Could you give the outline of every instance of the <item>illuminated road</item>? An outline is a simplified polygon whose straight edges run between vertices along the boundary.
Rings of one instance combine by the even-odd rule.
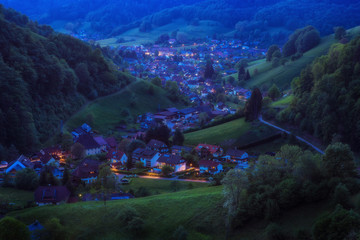
[[[138,175],[137,174],[138,178],[149,179],[161,180],[174,181],[192,182],[207,183],[209,183],[209,181],[204,180],[200,180],[184,179],[180,179],[177,177],[168,178],[153,176],[142,176]],[[132,174],[121,174],[117,173],[114,175],[118,176],[119,180],[123,178],[125,176],[130,175]]]

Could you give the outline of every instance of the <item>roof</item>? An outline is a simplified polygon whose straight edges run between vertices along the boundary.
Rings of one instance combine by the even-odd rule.
[[[113,137],[108,137],[110,138],[106,138],[105,140],[107,143],[111,148],[115,148],[117,146],[117,142],[115,138]]]
[[[108,152],[107,156],[105,156],[109,159],[121,159],[125,154],[125,153],[119,150],[114,149],[110,149]]]
[[[59,203],[57,202],[67,201],[70,195],[70,191],[68,190],[66,186],[41,186],[36,189],[36,190],[34,194],[35,202],[42,203]]]
[[[189,152],[191,152],[192,148],[191,147],[183,146],[174,145],[173,147],[172,145],[172,150],[176,150],[183,151],[183,150]]]
[[[84,134],[80,136],[79,137],[77,142],[83,145],[85,149],[90,149],[99,148],[100,146],[94,139],[93,137],[87,134]]]
[[[163,163],[169,164],[171,165],[175,165],[180,164],[185,162],[185,161],[181,156],[175,155],[161,155],[159,159],[156,161]]]
[[[226,153],[227,155],[237,157],[243,157],[241,156],[247,152],[244,151],[232,149],[229,149]]]
[[[44,155],[40,157],[40,161],[44,164],[46,165],[46,164],[54,157],[48,153],[45,153]]]
[[[166,110],[170,112],[175,113],[179,111],[177,108],[171,107],[173,108],[167,108]]]
[[[74,171],[72,174],[75,177],[77,177],[81,179],[86,178],[97,177],[99,172],[99,167],[101,163],[99,161],[91,159],[84,159]]]
[[[27,158],[23,155],[20,155],[17,159],[13,161],[8,164],[6,172],[7,171],[8,173],[8,170],[12,168],[14,164],[20,164],[20,166],[27,168],[31,168],[31,170],[34,166],[34,164]]]
[[[180,109],[180,113],[186,114],[190,114],[191,113],[196,112],[196,109],[192,108],[186,108],[181,110]]]
[[[220,165],[221,165],[221,163],[209,160],[200,160],[199,163],[200,168],[201,166],[208,167],[216,167]]]
[[[94,139],[100,146],[107,145],[107,143],[105,139],[101,136],[98,136],[94,137]]]
[[[164,142],[153,139],[146,145],[151,148],[156,148],[167,147],[167,146]]]
[[[206,150],[210,150],[208,151],[213,154],[214,153],[216,153],[219,149],[220,151],[220,146],[207,144],[198,144],[196,148],[195,149],[196,151],[200,151],[203,148],[208,149]]]

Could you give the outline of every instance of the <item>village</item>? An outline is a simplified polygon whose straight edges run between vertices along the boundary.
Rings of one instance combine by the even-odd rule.
[[[106,138],[95,133],[89,125],[85,123],[73,131],[73,145],[67,152],[59,145],[53,147],[42,149],[38,152],[28,156],[21,155],[15,160],[1,163],[0,168],[1,180],[4,185],[15,185],[17,179],[17,173],[26,169],[33,171],[41,178],[46,174],[50,174],[51,178],[56,178],[58,183],[67,178],[72,189],[68,189],[69,183],[55,185],[39,186],[34,193],[35,203],[40,206],[51,204],[58,204],[68,202],[104,200],[104,196],[107,200],[129,199],[135,196],[131,193],[122,191],[120,185],[130,184],[133,177],[178,181],[199,182],[211,182],[216,175],[229,170],[230,166],[241,169],[248,168],[248,154],[242,150],[230,149],[225,152],[221,146],[205,144],[199,144],[195,147],[175,145],[170,146],[159,140],[153,139],[130,152],[121,147],[122,143],[111,137]],[[106,194],[102,193],[90,193],[91,185],[99,182],[99,175],[103,167],[108,167],[111,171],[110,175],[114,178],[116,187]],[[121,140],[129,143],[140,142],[135,136]],[[77,156],[80,147],[81,155]],[[193,154],[189,161],[189,156],[184,156]]]

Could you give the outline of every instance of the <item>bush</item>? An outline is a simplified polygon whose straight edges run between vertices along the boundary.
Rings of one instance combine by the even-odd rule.
[[[129,221],[127,225],[127,230],[131,232],[131,233],[135,235],[139,235],[143,232],[144,228],[144,221],[139,217],[135,217]]]
[[[0,220],[0,239],[6,240],[9,239],[30,240],[30,233],[26,225],[18,220],[14,218],[10,217],[6,217]]]
[[[37,173],[32,169],[27,168],[22,170],[21,170],[16,173],[15,184],[18,189],[29,190],[34,190],[38,187],[39,183],[39,179]]]
[[[349,191],[344,184],[340,183],[336,186],[333,196],[333,202],[335,205],[339,204],[343,206],[345,208],[351,208],[352,206],[350,199],[350,193]]]
[[[142,186],[135,192],[135,197],[143,197],[150,196],[151,194],[147,188]]]
[[[270,223],[265,230],[266,235],[266,239],[269,240],[286,240],[287,238],[283,232],[280,226],[275,223]]]
[[[176,240],[186,240],[188,235],[188,233],[184,227],[180,225],[174,232],[173,234],[173,238]]]

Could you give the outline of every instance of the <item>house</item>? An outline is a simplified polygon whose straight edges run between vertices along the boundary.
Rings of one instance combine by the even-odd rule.
[[[183,109],[179,111],[179,113],[180,117],[184,117],[186,119],[190,118],[196,111],[196,109],[192,108],[185,108],[187,109]]]
[[[109,137],[104,140],[107,142],[108,148],[116,148],[117,146],[117,142],[115,138],[113,137]]]
[[[105,139],[101,136],[95,136],[97,137],[93,137],[95,141],[99,144],[101,151],[106,151],[108,144]]]
[[[147,149],[153,150],[161,153],[167,153],[169,151],[168,147],[164,142],[153,139],[147,144]]]
[[[52,173],[54,177],[59,178],[57,179],[62,179],[63,177],[63,171],[59,168],[55,166],[46,166],[42,168],[41,167],[40,173],[44,171],[48,171]]]
[[[178,155],[180,156],[182,152],[186,152],[190,153],[192,150],[192,148],[184,146],[182,146],[174,145],[172,148],[172,154],[174,155]]]
[[[139,161],[143,163],[145,167],[153,167],[157,166],[157,160],[159,159],[160,155],[161,154],[153,150],[147,149],[137,148],[133,153],[133,159],[137,161]]]
[[[174,172],[185,171],[186,169],[186,163],[184,159],[180,156],[176,155],[171,155],[163,154],[165,155],[161,155],[159,159],[157,160],[158,164],[158,167],[161,168],[164,166],[169,166],[173,168],[174,168]]]
[[[201,157],[206,157],[210,155],[214,157],[221,157],[223,153],[223,149],[220,146],[207,144],[198,144],[196,148],[195,149]]]
[[[58,157],[48,154],[50,153],[45,152],[41,152],[43,151],[40,152],[44,154],[40,156],[40,161],[43,166],[49,166],[51,165],[58,166],[60,165],[59,160],[60,159],[56,160],[55,158],[59,158]]]
[[[72,175],[74,180],[80,180],[88,184],[96,181],[99,173],[99,167],[101,163],[99,161],[91,159],[84,159],[79,165],[73,172]]]
[[[219,162],[217,162],[209,160],[201,160],[200,159],[199,164],[200,173],[206,173],[215,174],[220,173],[223,169],[222,164]]]
[[[66,186],[41,186],[36,189],[34,194],[35,202],[40,206],[54,204],[58,205],[58,204],[67,202],[70,196],[70,192],[67,188]]]
[[[243,161],[247,161],[248,159],[248,153],[247,153],[244,151],[232,149],[229,149],[226,153],[224,157],[222,157],[228,161],[236,162]]]
[[[83,145],[85,149],[85,154],[86,156],[100,154],[101,152],[101,147],[94,139],[91,135],[87,134],[84,134],[80,136],[79,137],[77,141],[77,142]]]
[[[9,163],[5,171],[5,172],[11,180],[10,181],[14,180],[17,172],[26,168],[30,168],[33,169],[34,165],[30,160],[23,155],[21,155],[16,160]]]
[[[107,154],[106,158],[109,159],[111,164],[120,163],[123,165],[127,162],[128,158],[125,153],[119,150],[114,149],[110,149]]]

